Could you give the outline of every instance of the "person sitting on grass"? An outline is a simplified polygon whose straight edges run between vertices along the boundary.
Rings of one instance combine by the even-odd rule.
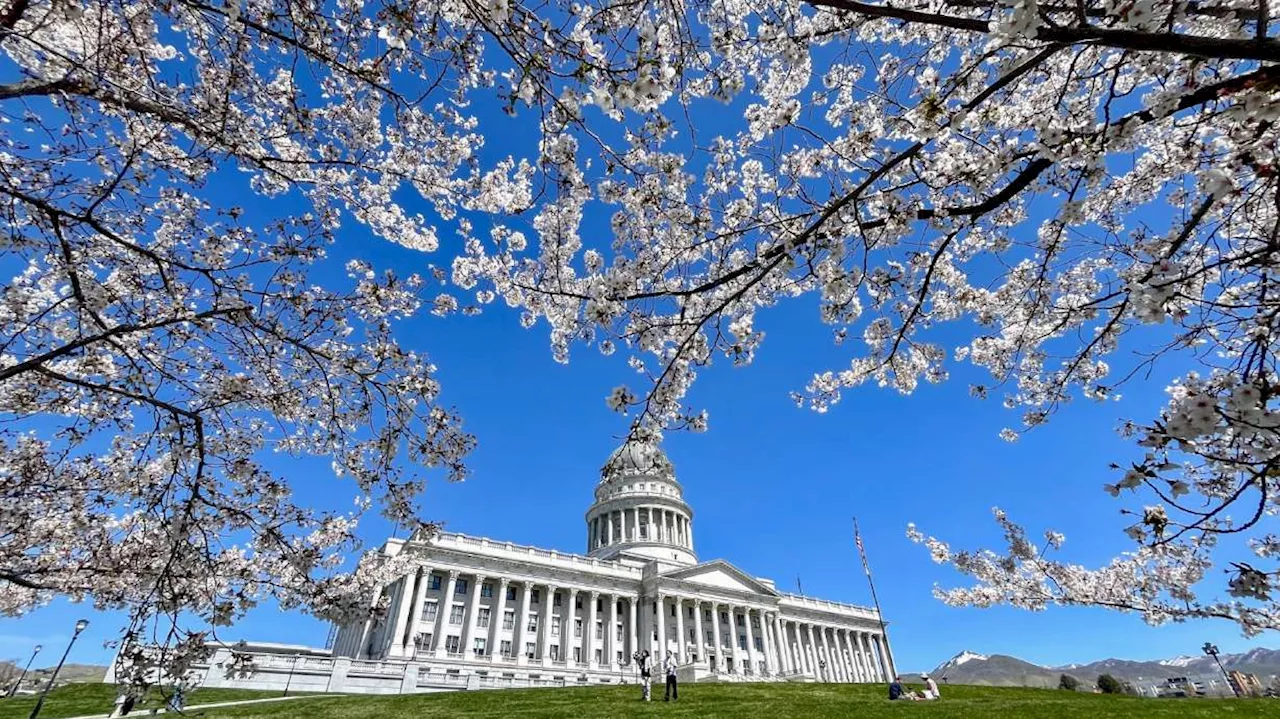
[[[927,674],[923,674],[921,678],[925,683],[926,687],[923,693],[922,698],[926,700],[935,700],[940,698],[940,693],[937,683]]]
[[[901,683],[901,676],[894,678],[893,682],[889,685],[889,700],[897,700],[909,698],[910,697],[905,696],[903,687]]]

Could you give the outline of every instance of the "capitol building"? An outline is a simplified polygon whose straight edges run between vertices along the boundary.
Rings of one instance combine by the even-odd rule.
[[[593,502],[585,515],[586,554],[571,554],[449,532],[422,538],[390,539],[378,552],[407,559],[417,568],[382,589],[376,601],[388,607],[378,618],[333,628],[328,655],[358,664],[412,663],[425,676],[451,677],[455,682],[504,680],[509,685],[549,685],[634,682],[633,653],[643,649],[658,657],[674,652],[684,681],[771,681],[884,682],[895,673],[878,612],[870,608],[781,592],[770,579],[754,577],[721,559],[700,562],[695,549],[694,516],[668,458],[656,445],[632,442],[615,451],[603,467]]]

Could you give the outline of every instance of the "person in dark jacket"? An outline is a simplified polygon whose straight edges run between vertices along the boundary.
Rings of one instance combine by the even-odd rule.
[[[904,691],[902,686],[900,677],[895,677],[894,681],[889,686],[889,700],[898,700],[904,698]]]

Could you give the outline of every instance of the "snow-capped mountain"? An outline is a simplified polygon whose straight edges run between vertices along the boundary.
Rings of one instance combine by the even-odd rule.
[[[1220,678],[1222,673],[1210,656],[1183,655],[1159,661],[1140,661],[1110,658],[1089,663],[1052,667],[1041,666],[1011,656],[982,654],[965,650],[942,663],[930,673],[934,678],[949,683],[1007,686],[1057,687],[1062,674],[1069,674],[1089,687],[1100,674],[1110,674],[1122,680],[1151,684],[1163,682],[1167,678],[1183,676],[1191,677]],[[1222,654],[1219,658],[1226,669],[1256,674],[1266,683],[1274,675],[1280,674],[1280,649],[1257,648],[1240,654]]]

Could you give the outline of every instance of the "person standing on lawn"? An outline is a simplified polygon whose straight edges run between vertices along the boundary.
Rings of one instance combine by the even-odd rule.
[[[668,651],[664,662],[665,684],[665,688],[664,701],[678,700],[677,673],[677,660],[672,652]]]

